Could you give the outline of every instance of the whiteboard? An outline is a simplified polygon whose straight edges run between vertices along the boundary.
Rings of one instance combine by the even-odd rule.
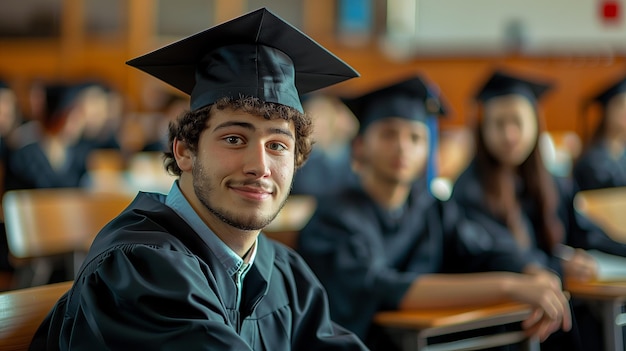
[[[530,53],[577,52],[577,51],[607,53],[626,51],[626,28],[624,14],[626,10],[626,1],[615,0],[621,7],[621,20],[611,23],[604,21],[601,12],[601,3],[606,0],[408,0],[415,2],[415,24],[413,33],[405,33],[404,42],[408,40],[413,41],[412,47],[421,53],[438,52],[468,52],[500,51],[506,49],[507,38],[517,35],[522,37],[523,50]],[[395,0],[397,4],[408,2]]]

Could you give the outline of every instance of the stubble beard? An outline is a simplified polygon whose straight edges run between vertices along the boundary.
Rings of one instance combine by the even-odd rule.
[[[276,211],[265,216],[259,215],[255,212],[246,211],[245,209],[238,213],[224,208],[215,203],[211,199],[215,189],[203,165],[196,160],[192,170],[193,182],[193,186],[196,196],[205,208],[223,222],[235,228],[246,231],[259,230],[263,229],[273,221],[284,206],[287,201],[289,191],[281,201],[280,205]]]

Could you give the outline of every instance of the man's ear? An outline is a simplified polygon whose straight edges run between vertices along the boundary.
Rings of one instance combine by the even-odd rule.
[[[185,142],[180,141],[179,139],[175,138],[173,142],[173,148],[172,146],[174,156],[176,160],[178,167],[184,172],[191,172],[193,164],[193,154],[187,146]]]

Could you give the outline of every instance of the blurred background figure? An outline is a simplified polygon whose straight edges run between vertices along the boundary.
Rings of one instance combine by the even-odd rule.
[[[167,91],[162,94],[163,101],[156,112],[146,116],[146,134],[144,144],[141,151],[148,152],[152,151],[161,152],[167,150],[168,136],[168,131],[169,123],[174,120],[189,108],[189,98],[180,94]]]
[[[427,190],[427,173],[431,135],[427,120],[445,115],[439,91],[430,88],[433,84],[419,76],[411,76],[345,102],[360,120],[359,133],[352,143],[352,154],[358,179],[354,184],[319,199],[319,205],[308,223],[299,233],[297,249],[327,289],[333,319],[361,337],[372,350],[394,350],[403,348],[391,340],[384,330],[372,323],[375,313],[387,310],[417,310],[487,304],[508,299],[523,301],[540,310],[541,300],[549,299],[558,310],[553,321],[544,320],[540,339],[561,327],[559,317],[568,320],[561,325],[568,330],[569,311],[558,280],[554,274],[537,269],[531,261],[523,258],[514,247],[494,247],[485,229],[466,219],[453,201],[438,201]],[[502,296],[502,284],[512,283],[514,294]]]
[[[4,193],[4,189],[6,188],[5,181],[7,173],[7,165],[9,161],[10,154],[8,144],[8,138],[10,134],[17,126],[20,123],[21,119],[15,92],[10,88],[6,82],[0,80],[0,198]],[[4,216],[0,210],[0,291],[4,290],[5,287],[9,285],[10,279],[10,274],[14,271],[10,261],[6,233],[4,226]]]
[[[16,126],[20,123],[21,119],[20,112],[18,107],[16,94],[6,83],[0,79],[0,138],[5,139]],[[2,142],[6,144],[6,140]]]
[[[4,82],[0,79],[0,184],[3,193],[5,186],[5,181],[8,159],[10,155],[9,150],[10,141],[9,140],[10,135],[21,122],[21,116],[18,107],[17,98],[13,90]]]
[[[351,167],[350,142],[356,134],[358,127],[358,122],[354,116],[338,97],[321,93],[303,97],[303,107],[306,113],[312,116],[314,127],[313,137],[315,141],[311,154],[306,164],[296,172],[293,185],[292,194],[297,195],[311,195],[317,197],[335,192],[344,188],[355,180]]]
[[[602,116],[592,138],[581,156],[576,163],[573,172],[573,176],[580,190],[585,190],[626,186],[626,76],[603,90],[588,103],[598,103],[602,110]]]
[[[588,249],[593,237],[608,237],[601,230],[579,216],[573,209],[573,188],[567,179],[553,177],[545,166],[539,146],[539,137],[544,130],[544,122],[539,110],[539,100],[552,88],[552,84],[516,73],[499,70],[494,72],[479,91],[476,98],[480,103],[478,120],[475,126],[477,144],[475,158],[459,178],[454,186],[452,198],[465,208],[469,217],[484,225],[499,245],[516,247],[538,265],[559,273],[564,283],[571,280],[587,282],[596,278],[598,271],[597,263],[584,249]],[[596,348],[602,341],[598,320],[584,302],[573,301],[574,314],[580,330],[576,332],[556,334],[542,345],[542,350],[561,350],[565,344],[567,349],[586,350]],[[566,256],[562,251],[563,243],[578,247]],[[612,248],[604,246],[595,249],[608,250]]]
[[[43,188],[79,187],[82,179],[86,172],[86,161],[90,148],[80,142],[85,123],[85,116],[78,101],[84,86],[69,85],[64,83],[47,84],[43,87],[44,97],[40,119],[32,122],[34,126],[19,131],[19,135],[12,136],[17,141],[11,153],[7,183],[7,190],[18,189]]]
[[[120,150],[119,137],[121,122],[124,112],[124,100],[120,93],[112,88],[103,83],[95,82],[86,82],[79,85],[76,89],[80,90],[76,103],[77,109],[82,112],[84,119],[84,127],[80,142],[93,149],[111,149]]]
[[[140,105],[124,116],[123,122],[121,130],[120,143],[121,147],[125,154],[131,156],[135,153],[140,152],[151,152],[156,151],[161,152],[167,148],[167,138],[169,122],[183,113],[189,106],[189,97],[181,93],[152,82],[147,84],[141,89],[140,100]]]

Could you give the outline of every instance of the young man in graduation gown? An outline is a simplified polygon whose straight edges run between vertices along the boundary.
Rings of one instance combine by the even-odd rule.
[[[385,337],[372,323],[375,313],[382,310],[411,309],[481,305],[511,300],[529,303],[536,311],[524,324],[530,334],[544,338],[560,327],[569,328],[570,318],[566,300],[558,280],[550,273],[536,269],[522,260],[511,250],[498,250],[482,228],[466,220],[452,202],[440,202],[430,195],[425,185],[424,174],[427,161],[429,136],[425,122],[428,117],[444,113],[439,98],[432,93],[420,77],[413,77],[346,101],[360,122],[359,132],[353,143],[353,159],[360,184],[318,201],[317,211],[299,234],[298,250],[325,286],[329,295],[332,318],[364,339],[370,348],[389,350],[392,346],[384,341]]]
[[[364,346],[355,336],[330,321],[325,291],[301,258],[289,249],[258,234],[277,214],[287,198],[295,169],[305,161],[310,148],[311,120],[302,113],[298,92],[318,89],[358,75],[354,70],[293,27],[265,9],[260,9],[130,61],[130,65],[140,68],[191,95],[191,109],[170,126],[170,150],[166,154],[166,168],[179,176],[167,196],[141,192],[127,209],[105,227],[96,237],[71,290],[59,300],[38,331],[31,345],[32,350],[108,349],[123,350],[364,350]]]

